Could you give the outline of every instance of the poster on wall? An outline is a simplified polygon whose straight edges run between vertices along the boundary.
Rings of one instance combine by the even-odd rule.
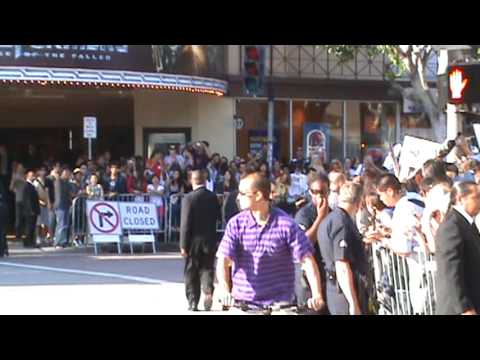
[[[248,136],[249,152],[253,154],[257,154],[257,153],[261,152],[264,146],[268,144],[268,130],[256,130],[248,130]],[[273,155],[275,159],[279,159],[279,145],[278,141],[280,134],[278,130],[274,130],[274,134]]]
[[[312,154],[324,153],[324,161],[328,161],[330,154],[330,124],[322,124],[318,123],[306,122],[303,128],[304,131],[303,146],[305,150],[305,155],[307,159],[311,158]]]

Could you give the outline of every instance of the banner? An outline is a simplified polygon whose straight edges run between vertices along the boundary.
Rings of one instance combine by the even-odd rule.
[[[325,155],[324,161],[329,161],[330,153],[330,124],[322,124],[318,123],[306,122],[303,128],[304,133],[303,136],[303,145],[305,153],[305,156],[308,160],[312,154],[323,152]]]
[[[441,148],[441,144],[431,141],[410,136],[405,136],[401,151],[399,162],[400,168],[400,174],[399,178],[401,182],[412,175],[412,173],[421,168],[426,161],[436,157]]]

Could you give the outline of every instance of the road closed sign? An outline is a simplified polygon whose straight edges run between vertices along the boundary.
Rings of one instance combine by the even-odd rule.
[[[119,204],[120,212],[121,216],[122,228],[128,230],[159,230],[158,214],[156,204],[144,203],[139,203],[121,202],[117,204]]]
[[[109,202],[87,201],[87,216],[89,224],[90,234],[95,235],[121,235],[122,233],[121,218],[118,203],[114,202]]]

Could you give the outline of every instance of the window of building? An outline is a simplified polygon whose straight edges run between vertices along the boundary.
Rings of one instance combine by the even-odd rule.
[[[339,159],[343,159],[343,102],[339,101],[331,102],[304,100],[293,100],[292,111],[293,135],[293,141],[294,157],[298,157],[301,152],[306,157],[310,157],[315,153],[324,153],[325,160]]]
[[[243,158],[247,158],[248,153],[256,153],[267,145],[268,129],[268,102],[264,100],[239,99],[236,103],[236,115],[243,120],[243,127],[237,131],[237,154]],[[289,124],[290,114],[289,101],[276,100],[274,106],[274,158],[284,161],[288,161],[290,149],[289,146]]]

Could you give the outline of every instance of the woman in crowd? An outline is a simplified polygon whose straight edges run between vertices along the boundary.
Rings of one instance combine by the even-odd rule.
[[[229,193],[238,189],[238,185],[234,176],[230,170],[228,170],[225,172],[222,190],[222,193]]]
[[[267,162],[261,162],[259,168],[260,173],[266,178],[271,180],[271,177],[268,164]]]
[[[181,202],[181,197],[186,191],[187,186],[185,180],[181,177],[181,171],[175,170],[172,175],[169,179],[167,183],[167,187],[166,191],[169,197],[170,202],[171,206],[172,228],[173,231],[178,231],[180,224]]]
[[[160,180],[162,177],[163,170],[165,169],[164,162],[164,154],[159,150],[157,149],[152,152],[152,154],[146,163],[146,167],[145,174],[147,178],[147,182],[151,182],[152,178],[155,174]]]
[[[93,173],[90,177],[90,182],[88,186],[87,184],[86,191],[87,197],[91,200],[103,200],[104,194],[103,188],[99,183],[98,175]]]
[[[156,206],[157,210],[158,217],[160,229],[164,228],[163,227],[163,220],[165,209],[165,205],[163,196],[165,195],[165,183],[161,180],[159,176],[155,175],[152,178],[152,183],[147,186],[147,192],[150,196],[150,202]]]

